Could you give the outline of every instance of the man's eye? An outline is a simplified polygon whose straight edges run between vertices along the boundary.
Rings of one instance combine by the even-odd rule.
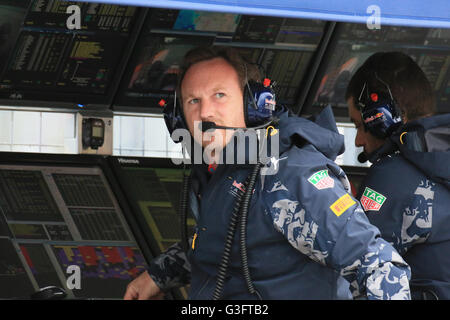
[[[221,98],[225,96],[225,94],[220,92],[218,93],[217,93],[214,95],[218,98]]]
[[[194,104],[198,103],[198,99],[192,99],[187,102],[190,104]]]

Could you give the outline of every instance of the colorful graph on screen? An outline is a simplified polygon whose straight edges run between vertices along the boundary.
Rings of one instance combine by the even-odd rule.
[[[122,297],[129,282],[146,269],[146,263],[144,258],[138,248],[130,246],[97,246],[75,245],[53,245],[52,248],[57,259],[64,272],[66,271],[69,266],[75,265],[80,268],[81,278],[81,288],[72,290],[76,297],[83,297],[98,296],[106,298],[120,298]]]

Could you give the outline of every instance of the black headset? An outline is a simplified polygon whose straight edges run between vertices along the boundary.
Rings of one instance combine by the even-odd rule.
[[[259,127],[266,124],[269,125],[273,119],[273,114],[276,108],[275,93],[273,86],[269,78],[265,78],[262,84],[252,80],[247,80],[244,89],[243,100],[244,98],[244,109],[245,123],[247,128]],[[182,110],[181,104],[176,96],[176,91],[172,103],[167,103],[164,101],[160,101],[160,105],[164,107],[163,113],[165,122],[170,135],[177,129],[188,129]],[[230,128],[234,130],[238,128]],[[173,141],[177,143],[181,141]]]
[[[378,77],[377,73],[375,71],[375,78],[383,84],[386,88],[388,92],[374,91],[370,89],[367,81],[365,82],[358,98],[357,103],[360,109],[363,123],[365,130],[368,131],[375,136],[381,139],[387,138],[389,136],[402,124],[401,113],[393,96],[392,95],[389,85]]]

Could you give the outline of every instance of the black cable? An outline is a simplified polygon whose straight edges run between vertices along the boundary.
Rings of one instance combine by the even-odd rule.
[[[243,274],[245,279],[248,290],[251,294],[257,294],[258,299],[262,300],[261,296],[255,288],[251,279],[248,263],[247,249],[246,242],[246,232],[248,212],[251,196],[253,193],[254,186],[262,164],[260,161],[254,167],[250,177],[249,182],[241,205],[240,238],[240,243],[241,261]]]
[[[189,248],[189,243],[187,233],[187,216],[188,204],[189,194],[190,182],[191,180],[190,175],[186,175],[183,169],[183,173],[182,190],[179,205],[179,213],[181,221],[181,244],[184,251],[187,252]]]
[[[261,162],[261,153],[260,156],[257,164],[253,167],[253,171],[250,175],[248,185],[245,190],[246,190],[241,206],[240,235],[240,248],[242,269],[247,288],[250,294],[255,294],[260,301],[262,298],[258,291],[255,288],[251,279],[250,272],[248,264],[248,259],[246,241],[246,235],[248,212],[250,204],[250,201],[257,178],[261,168],[263,165]],[[266,130],[266,136],[270,133],[269,129]],[[262,145],[262,150],[259,151],[265,150]],[[267,140],[263,140],[263,144],[264,142]]]
[[[262,166],[260,159],[251,172],[251,173],[247,178],[243,188],[245,193],[241,190],[239,188],[237,198],[230,221],[225,242],[225,246],[218,272],[215,290],[213,294],[213,300],[217,300],[220,299],[225,281],[230,256],[237,222],[237,219],[240,218],[240,248],[242,269],[245,281],[249,292],[257,295],[258,299],[262,300],[259,292],[255,289],[251,278],[248,264],[248,260],[246,244],[246,231],[248,212],[251,198],[256,180]],[[267,130],[266,135],[269,133]]]
[[[215,300],[219,300],[222,294],[223,288],[225,283],[226,273],[228,268],[232,247],[234,237],[237,225],[239,218],[241,203],[244,195],[244,192],[238,188],[237,193],[237,197],[230,220],[225,241],[224,248],[221,261],[219,265],[218,270],[216,284],[212,299]],[[249,179],[247,177],[247,180],[244,184],[244,190],[247,190],[249,188],[246,188]]]
[[[246,226],[249,206],[255,183],[262,164],[259,162],[254,166],[243,187],[244,191],[238,189],[238,193],[237,198],[230,221],[225,242],[224,249],[221,261],[219,265],[215,290],[213,294],[213,300],[220,300],[225,282],[229,261],[231,254],[232,246],[238,222],[240,222],[240,247],[242,268],[247,287],[251,294],[256,294],[260,300],[261,297],[254,287],[250,276],[246,246]]]

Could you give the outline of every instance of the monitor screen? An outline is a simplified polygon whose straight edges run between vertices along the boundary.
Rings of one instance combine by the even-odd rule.
[[[309,64],[324,32],[325,25],[324,21],[268,17],[184,10],[152,9],[149,13],[129,63],[113,106],[113,110],[161,113],[162,109],[158,103],[162,100],[171,100],[176,83],[179,66],[185,53],[192,48],[201,45],[218,45],[234,47],[239,50],[248,62],[258,65],[264,77],[270,78],[276,85],[277,103],[289,106],[294,105],[301,89],[301,84]]]
[[[120,183],[127,197],[131,202],[131,206],[134,210],[137,220],[143,222],[140,224],[143,228],[144,234],[147,238],[154,254],[158,254],[166,249],[173,244],[181,240],[181,223],[179,213],[179,205],[182,188],[183,172],[183,167],[172,164],[170,159],[160,158],[144,158],[112,157],[110,160]],[[194,219],[188,218],[188,226],[193,228],[194,224]],[[189,175],[188,170],[184,174]]]
[[[334,38],[328,49],[318,73],[307,103],[302,111],[304,115],[312,114],[329,104],[333,106],[336,116],[343,121],[348,121],[347,105],[345,99],[345,91],[352,76],[368,57],[377,52],[384,51],[400,51],[411,56],[423,70],[431,84],[436,96],[436,103],[438,112],[449,112],[450,76],[450,32],[445,29],[438,29],[391,26],[384,26],[380,29],[369,30],[366,25],[360,24],[345,23],[339,25],[335,33]]]
[[[260,64],[268,77],[276,82],[275,87],[276,98],[278,103],[283,104],[291,105],[295,104],[298,92],[305,73],[313,55],[314,52],[306,51],[271,49],[265,49]]]
[[[97,165],[56,165],[52,163],[44,164],[22,164],[0,163],[0,247],[0,255],[2,263],[0,267],[0,298],[26,298],[38,289],[52,285],[65,289],[69,297],[82,299],[93,298],[121,299],[129,282],[146,269],[147,263],[140,242],[139,245],[130,226],[129,220],[119,203],[115,192],[101,167]],[[71,268],[78,268],[78,285],[73,286]]]
[[[18,253],[20,249],[18,249],[16,244],[12,242],[10,238],[6,238],[0,237],[0,292],[0,299],[15,298],[20,298],[27,297],[36,290],[35,289],[31,280],[29,274],[25,268],[26,263],[22,255]]]
[[[11,54],[21,26],[25,17],[27,9],[29,4],[29,0],[0,0],[0,44],[1,42],[0,51],[0,76],[2,75],[7,63],[8,59]]]
[[[177,84],[177,78],[180,68],[180,63],[185,53],[196,46],[212,44],[212,38],[207,36],[201,37],[197,37],[192,35],[160,34],[155,33],[147,35],[138,42],[136,50],[131,61],[132,68],[128,69],[122,82],[118,99],[116,103],[125,107],[141,107],[140,111],[145,112],[161,112],[161,108],[158,103],[162,98],[166,101],[171,99]],[[115,109],[121,109],[116,106]]]
[[[215,32],[223,34],[233,34],[237,27],[241,16],[237,14],[214,12],[208,12],[185,10],[180,10],[173,26],[172,25],[173,30],[199,31],[206,32]]]
[[[181,229],[183,224],[180,217],[179,207],[182,190],[183,175],[189,175],[189,170],[184,171],[182,166],[175,166],[170,159],[160,158],[109,157],[109,159],[116,176],[128,200],[144,237],[155,256],[181,240]],[[188,211],[186,224],[188,237],[192,236],[196,221]],[[188,288],[184,287],[173,294],[186,298]]]
[[[184,37],[165,35],[157,35],[149,37],[146,48],[142,50],[142,54],[138,56],[139,62],[134,70],[127,88],[134,91],[141,91],[145,93],[149,91],[163,91],[170,92],[174,90],[176,85],[176,75],[179,70],[179,62],[184,54],[189,50],[197,45],[205,44],[204,39],[199,39],[195,37]]]
[[[12,49],[5,52],[0,67],[3,71],[0,80],[0,99],[11,105],[43,105],[76,108],[80,105],[95,109],[108,109],[114,93],[116,83],[126,61],[128,52],[133,42],[132,34],[137,31],[141,11],[136,7],[54,0],[28,0],[26,10],[21,7],[10,13],[13,9],[4,10],[8,17],[7,32],[8,42]],[[78,12],[66,11],[71,4],[79,8]],[[11,6],[2,6],[0,1],[0,15],[3,8],[16,8]]]
[[[77,5],[80,9],[80,19],[81,21],[80,30],[94,32],[98,31],[119,32],[127,33],[130,32],[135,21],[133,20],[138,9],[135,7],[119,5],[112,5],[96,3],[85,3],[78,1],[42,0],[28,0],[31,5],[24,23],[25,25],[30,27],[53,28],[67,28],[68,17],[71,15],[67,13],[67,8],[72,5]]]

